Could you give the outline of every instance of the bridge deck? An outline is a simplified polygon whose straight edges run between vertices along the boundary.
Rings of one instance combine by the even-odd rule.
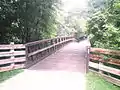
[[[84,76],[85,70],[85,49],[86,51],[85,45],[86,41],[83,41],[79,43],[73,42],[65,46],[61,49],[55,53],[46,58],[30,68],[28,69],[30,70],[25,70],[23,73],[19,74],[12,78],[6,81],[2,84],[0,86],[0,90],[85,90],[85,80]]]
[[[79,43],[79,44],[75,42],[72,43],[71,43],[67,45],[55,53],[46,58],[38,63],[29,69],[32,70],[55,70],[60,71],[58,70],[62,71],[60,70],[65,71],[78,71],[84,73],[85,71],[85,59],[86,61],[85,56],[85,51],[86,49],[83,43],[85,42],[83,42]]]

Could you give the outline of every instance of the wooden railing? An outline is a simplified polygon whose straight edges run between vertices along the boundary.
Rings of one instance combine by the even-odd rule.
[[[88,51],[90,51],[90,53],[88,53],[89,63],[89,68],[90,70],[95,71],[100,74],[104,76],[104,78],[112,83],[120,86],[120,58],[119,60],[120,56],[120,51],[115,50],[111,50],[99,48],[88,48]]]
[[[33,65],[40,61],[41,60],[54,52],[59,49],[63,46],[69,42],[71,42],[73,39],[73,37],[61,37],[57,38],[49,39],[37,41],[28,43],[24,46],[26,46],[26,60],[27,60],[26,64],[26,68],[28,68]]]
[[[0,72],[11,70],[20,68],[24,68],[25,62],[26,61],[25,56],[25,46],[22,44],[14,44],[13,42],[9,45],[0,45]]]

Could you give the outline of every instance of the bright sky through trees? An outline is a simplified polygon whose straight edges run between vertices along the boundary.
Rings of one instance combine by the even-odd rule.
[[[81,10],[86,8],[87,6],[87,0],[62,0],[63,2],[63,6],[64,4],[63,9],[67,12],[71,12],[77,9],[77,10]]]

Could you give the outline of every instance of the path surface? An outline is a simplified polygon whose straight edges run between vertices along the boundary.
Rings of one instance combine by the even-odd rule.
[[[51,55],[35,65],[30,68],[28,69],[30,70],[26,70],[22,73],[21,73],[10,79],[1,84],[0,85],[0,90],[85,90],[85,79],[84,75],[85,71],[85,64],[86,60],[85,57],[87,41],[86,40],[79,43],[73,42],[67,45],[55,53]]]
[[[78,72],[85,73],[85,60],[86,62],[85,55],[86,51],[85,44],[84,45],[85,41],[80,42],[82,43],[73,42],[67,45],[55,53],[41,61],[35,65],[30,68],[30,70],[51,70],[62,71],[60,70],[65,71],[74,71]]]

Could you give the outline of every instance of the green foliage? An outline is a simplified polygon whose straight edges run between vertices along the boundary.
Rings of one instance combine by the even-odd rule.
[[[39,40],[37,39],[49,38],[55,34],[52,34],[56,32],[56,17],[58,6],[60,5],[60,1],[58,0],[1,0],[0,3],[0,43],[10,43],[8,42],[13,41],[17,43],[24,43],[32,41]]]
[[[84,35],[85,33],[84,34],[85,30],[84,32],[85,28],[84,30],[85,26],[85,23],[86,25],[85,20],[86,19],[84,19],[78,14],[74,14],[74,12],[72,13],[68,13],[68,15],[59,17],[63,19],[61,20],[59,20],[60,25],[58,31],[58,35],[61,36],[71,36],[76,35],[77,38],[79,38],[79,37]]]
[[[119,21],[120,13],[119,14],[120,6],[120,2],[117,1],[120,1],[120,0],[112,0],[110,1],[106,1],[106,4],[104,4],[104,8],[100,9],[99,10],[92,13],[90,18],[87,23],[87,33],[89,34],[91,43],[93,47],[107,48],[110,49],[120,49],[120,19]],[[95,1],[97,0],[93,0]]]

